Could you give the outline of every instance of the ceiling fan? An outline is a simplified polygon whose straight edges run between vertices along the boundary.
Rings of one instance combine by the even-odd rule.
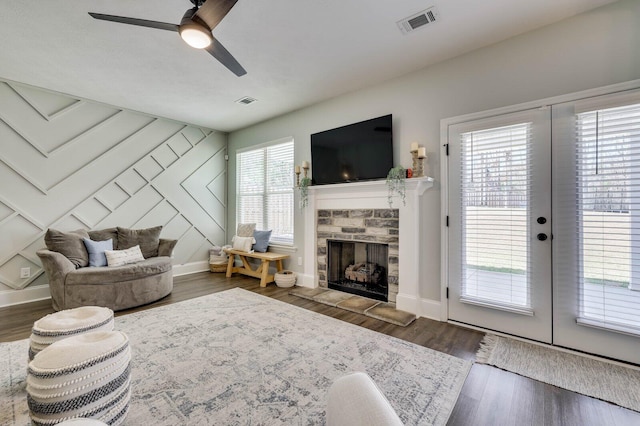
[[[190,0],[194,7],[186,11],[179,25],[175,24],[148,20],[89,12],[89,15],[96,19],[152,28],[178,32],[183,40],[192,47],[206,50],[223,65],[236,75],[241,76],[247,72],[223,45],[212,35],[212,31],[228,13],[238,0]]]

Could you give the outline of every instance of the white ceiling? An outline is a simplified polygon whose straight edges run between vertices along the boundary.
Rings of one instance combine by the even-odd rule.
[[[192,4],[187,0],[51,0],[45,1],[3,0],[0,6],[0,77],[151,114],[228,132],[358,89],[367,87],[609,3],[614,0],[240,0],[213,32],[249,73],[237,78],[207,53],[188,47],[176,33],[96,20],[87,15],[87,11],[176,23]],[[407,35],[401,33],[395,22],[434,5],[440,14],[440,20]],[[245,95],[259,101],[247,106],[234,102]]]

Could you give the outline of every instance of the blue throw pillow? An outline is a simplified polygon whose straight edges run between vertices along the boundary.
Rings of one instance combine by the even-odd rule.
[[[256,252],[266,252],[268,248],[270,238],[272,230],[264,231],[255,230],[253,235],[256,242],[253,246],[253,250]]]
[[[105,250],[113,250],[113,240],[109,239],[104,241],[94,241],[87,238],[83,238],[84,243],[86,248],[89,255],[89,266],[107,266],[107,260],[105,254]]]

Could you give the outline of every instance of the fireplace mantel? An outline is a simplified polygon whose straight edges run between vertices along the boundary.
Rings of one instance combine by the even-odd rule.
[[[399,287],[396,303],[397,308],[421,316],[420,282],[421,282],[420,260],[425,254],[419,237],[421,233],[421,198],[425,191],[433,186],[433,178],[422,177],[406,179],[406,202],[404,206],[397,193],[393,197],[392,208],[399,210],[399,276],[398,283]],[[316,241],[316,216],[319,209],[337,210],[342,209],[389,209],[388,196],[388,188],[385,180],[314,186],[309,187],[308,204],[305,210],[304,275],[299,285],[310,287],[318,287]]]
[[[326,195],[334,195],[340,198],[340,195],[344,195],[344,199],[354,193],[359,194],[373,192],[378,196],[380,191],[384,192],[384,196],[386,201],[388,190],[385,180],[376,180],[374,181],[368,181],[347,183],[309,186],[309,198],[318,197],[322,197]],[[430,177],[421,177],[419,178],[410,178],[405,181],[406,185],[407,195],[414,190],[420,196],[429,188],[433,186],[434,179]],[[398,208],[399,199],[394,200],[394,208]]]

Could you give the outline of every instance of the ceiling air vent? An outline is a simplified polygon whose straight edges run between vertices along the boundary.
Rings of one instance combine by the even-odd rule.
[[[256,99],[247,96],[236,100],[236,104],[237,103],[244,105],[248,105],[257,101]]]
[[[397,24],[403,34],[407,34],[427,25],[439,21],[439,14],[435,7],[431,7],[431,8],[424,10],[397,22]]]

